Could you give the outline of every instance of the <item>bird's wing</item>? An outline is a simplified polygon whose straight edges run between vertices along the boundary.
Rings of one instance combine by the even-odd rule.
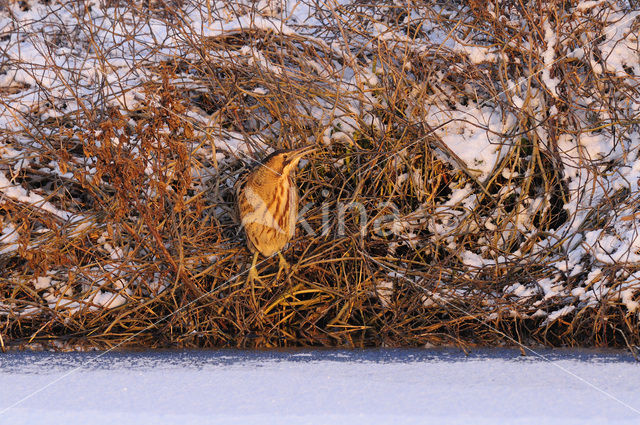
[[[240,205],[243,191],[248,179],[250,172],[245,172],[239,176],[234,185],[235,202],[234,203],[234,216],[233,218],[236,224],[240,225],[240,229],[242,226],[242,217]]]
[[[286,233],[280,226],[277,219],[274,216],[267,202],[256,191],[252,189],[250,185],[245,185],[241,191],[238,204],[242,226],[246,227],[249,224],[258,224],[265,227],[272,228],[281,233]]]

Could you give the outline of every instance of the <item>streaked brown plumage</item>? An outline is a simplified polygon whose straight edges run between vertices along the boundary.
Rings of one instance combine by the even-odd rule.
[[[280,266],[278,275],[287,264],[280,252],[285,246],[294,234],[298,211],[298,192],[292,174],[301,158],[314,149],[311,145],[303,148],[288,150],[280,150],[273,153],[251,171],[236,187],[236,202],[238,215],[246,235],[248,248],[254,255],[248,281],[258,278],[255,266],[259,254],[268,257],[278,253],[280,257]]]

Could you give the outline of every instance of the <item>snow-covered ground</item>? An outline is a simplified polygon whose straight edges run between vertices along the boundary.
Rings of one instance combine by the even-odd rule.
[[[375,350],[371,351],[323,351],[267,352],[209,351],[133,353],[11,353],[0,356],[0,424],[199,424],[222,423],[245,424],[295,423],[316,424],[386,424],[423,423],[446,424],[640,424],[640,365],[623,353],[541,351],[543,358],[533,355],[524,357],[516,350],[476,351],[467,356],[457,350]]]

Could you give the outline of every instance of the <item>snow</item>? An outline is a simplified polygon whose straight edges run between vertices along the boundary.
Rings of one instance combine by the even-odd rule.
[[[607,54],[605,58],[605,63],[606,69],[615,73],[620,76],[636,78],[640,73],[640,64],[638,58],[638,53],[637,36],[631,28],[640,16],[640,11],[625,13],[618,11],[611,14],[610,18],[613,23],[605,30],[606,40],[601,46]],[[633,73],[630,76],[628,71],[623,68],[626,66],[632,69]],[[637,39],[633,40],[634,36]]]
[[[39,276],[34,282],[34,288],[37,290],[49,288],[52,285],[51,278],[46,276]]]
[[[271,31],[288,35],[296,35],[296,32],[281,21],[273,18],[266,18],[259,15],[252,16],[239,16],[229,22],[216,21],[216,22],[209,25],[209,32],[204,35],[210,36],[217,36],[243,32],[252,29],[259,29],[265,31]]]
[[[391,299],[394,292],[394,283],[391,281],[380,281],[376,283],[376,288],[375,292],[383,307],[387,307],[390,305]]]
[[[481,46],[467,46],[457,43],[453,50],[458,52],[463,53],[468,57],[471,62],[475,64],[479,64],[485,62],[496,62],[499,58],[498,54],[494,53],[490,48]]]
[[[459,158],[465,163],[471,173],[475,174],[481,180],[486,179],[501,157],[506,153],[506,149],[502,149],[503,142],[500,135],[508,131],[515,121],[509,114],[504,117],[500,110],[486,107],[482,108],[475,106],[464,107],[460,106],[454,111],[443,111],[436,105],[430,105],[429,123],[433,128],[437,128],[436,132],[447,147]],[[444,158],[450,159],[445,151]]]
[[[8,197],[20,202],[22,202],[36,206],[41,209],[51,213],[66,221],[72,217],[72,214],[65,211],[61,211],[55,207],[41,196],[33,192],[29,193],[23,188],[21,186],[12,184],[6,177],[4,173],[0,171],[0,193],[2,193]]]
[[[637,395],[638,366],[628,354],[616,353],[541,351],[543,359],[534,355],[523,357],[518,350],[474,351],[468,356],[456,349],[427,350],[317,351],[264,352],[208,351],[144,353],[10,353],[0,356],[0,422],[15,425],[41,423],[138,425],[142,423],[165,424],[250,424],[255,425],[285,423],[325,424],[426,424],[537,424],[580,425],[605,423],[637,424],[640,419],[640,402]]]
[[[579,11],[585,11],[601,4],[607,0],[597,0],[595,1],[582,1],[576,6],[576,10]]]
[[[485,264],[485,260],[479,255],[466,250],[464,250],[460,255],[461,259],[465,265],[476,267],[481,267]]]
[[[0,250],[0,254],[5,254],[14,251],[18,248],[18,235],[17,231],[14,226],[10,223],[0,223],[1,227],[0,241],[4,246]]]
[[[640,306],[639,302],[633,300],[633,297],[635,292],[631,289],[626,289],[621,292],[621,299],[624,304],[629,312],[634,313],[637,311]]]
[[[546,321],[547,323],[551,323],[561,317],[565,316],[575,310],[575,306],[571,305],[569,306],[565,306],[560,309],[549,314]]]
[[[550,76],[551,68],[554,63],[555,52],[554,51],[557,41],[556,36],[549,22],[545,21],[543,25],[547,47],[543,55],[544,63],[544,67],[542,73],[542,80],[555,98],[558,96],[557,87],[561,81],[557,78],[553,78]]]

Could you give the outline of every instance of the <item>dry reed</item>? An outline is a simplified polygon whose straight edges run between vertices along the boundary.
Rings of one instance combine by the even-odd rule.
[[[7,50],[0,70],[24,74],[40,84],[11,81],[0,88],[5,124],[0,130],[0,170],[12,184],[24,190],[23,196],[0,195],[0,214],[4,239],[0,239],[0,331],[2,347],[100,348],[157,347],[419,346],[426,344],[530,344],[631,347],[640,343],[639,319],[622,300],[621,291],[638,270],[636,261],[599,262],[585,253],[577,273],[560,267],[569,260],[572,237],[599,230],[601,239],[614,232],[621,216],[636,213],[638,186],[592,188],[638,153],[638,109],[628,106],[640,98],[638,77],[609,71],[601,51],[611,11],[634,9],[633,2],[580,11],[569,2],[539,2],[536,9],[516,0],[444,7],[416,1],[337,4],[298,3],[315,11],[321,26],[287,22],[295,32],[264,24],[267,15],[279,15],[273,2],[209,2],[201,9],[184,2],[111,2],[103,12],[115,24],[104,29],[84,2],[20,3],[23,9],[47,7],[48,18],[63,15],[74,19],[44,25],[38,33],[10,25],[20,7],[11,1],[0,8],[8,18],[2,37],[41,37],[50,81],[38,80],[42,67],[28,57],[17,59]],[[298,172],[305,219],[315,235],[301,229],[284,254],[296,268],[276,283],[277,259],[257,266],[266,284],[256,289],[257,307],[243,282],[250,258],[233,218],[233,182],[271,147],[292,147],[311,142],[325,147]],[[480,172],[443,142],[449,131],[485,132],[501,151],[490,170]],[[575,164],[582,174],[569,176],[562,138],[604,133],[620,155],[589,158],[583,151]],[[232,22],[241,15],[263,23],[223,33],[203,30],[192,22]],[[128,50],[127,44],[154,25],[163,25],[170,42],[147,37]],[[501,133],[469,112],[491,109],[505,129]],[[101,68],[89,79],[76,57],[84,52]],[[608,288],[595,305],[579,296],[595,288]],[[130,53],[126,65],[117,65],[118,52]],[[449,202],[461,190],[467,191],[465,199]],[[43,199],[26,203],[32,193]],[[442,110],[449,119],[433,119]]]

